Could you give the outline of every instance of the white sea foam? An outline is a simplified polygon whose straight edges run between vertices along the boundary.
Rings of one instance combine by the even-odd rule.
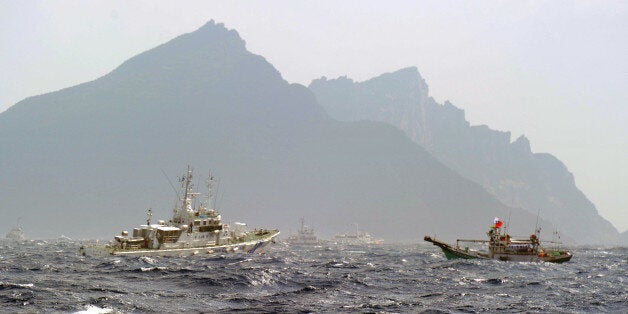
[[[79,314],[96,314],[113,313],[114,311],[113,309],[105,308],[101,308],[97,306],[92,305],[88,305],[85,310],[81,311],[74,312],[74,313]]]

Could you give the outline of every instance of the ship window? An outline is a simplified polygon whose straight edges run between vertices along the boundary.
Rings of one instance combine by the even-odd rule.
[[[200,224],[200,220],[195,220],[194,223],[195,226],[199,226]]]

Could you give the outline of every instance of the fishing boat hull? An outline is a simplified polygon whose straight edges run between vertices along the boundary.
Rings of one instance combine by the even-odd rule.
[[[571,260],[572,256],[572,254],[568,252],[558,251],[554,252],[550,252],[550,255],[553,253],[557,253],[554,256],[548,256],[540,258],[542,261],[556,263],[561,263],[566,262]]]
[[[503,261],[524,262],[542,262],[561,263],[566,262],[570,260],[572,256],[570,253],[566,253],[558,254],[554,256],[540,256],[536,254],[496,254],[491,258],[494,259]]]
[[[178,256],[176,257],[203,255],[219,255],[235,253],[246,253],[250,254],[263,252],[268,245],[275,242],[280,232],[277,230],[270,230],[268,234],[262,237],[242,242],[219,245],[211,245],[176,248],[143,249],[121,249],[106,245],[81,246],[78,253],[83,256]]]
[[[470,251],[466,250],[462,250],[454,247],[448,244],[432,238],[426,235],[424,238],[425,241],[430,242],[439,247],[443,251],[445,255],[448,260],[457,259],[471,259],[484,258],[488,258],[488,256],[482,256],[475,252]]]

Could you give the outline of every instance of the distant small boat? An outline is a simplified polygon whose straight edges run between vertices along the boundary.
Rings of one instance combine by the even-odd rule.
[[[443,242],[429,236],[425,236],[424,240],[432,243],[442,249],[447,259],[492,259],[504,261],[531,262],[544,262],[560,263],[567,262],[572,258],[572,254],[566,250],[543,248],[540,243],[539,238],[539,228],[529,238],[523,239],[515,239],[505,232],[501,231],[502,222],[496,217],[494,222],[487,234],[489,238],[488,240],[478,240],[458,239],[455,246]],[[470,250],[467,245],[470,243],[488,243],[488,251]],[[462,243],[466,245],[462,249],[460,245]]]
[[[17,221],[17,225],[10,230],[6,235],[6,239],[17,241],[25,240],[26,238],[24,233],[21,227],[20,228],[20,224],[21,216]]]
[[[291,235],[287,238],[286,242],[295,245],[316,245],[320,244],[319,240],[315,234],[314,229],[310,227],[306,226],[303,218],[301,218],[301,227],[298,231],[296,235]]]
[[[10,240],[18,241],[25,240],[26,238],[22,229],[18,226],[17,226],[13,228],[6,234],[6,238]]]

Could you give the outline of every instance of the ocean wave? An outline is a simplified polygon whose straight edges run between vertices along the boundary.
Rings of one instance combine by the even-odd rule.
[[[34,285],[33,283],[29,283],[23,284],[18,283],[4,282],[0,281],[0,290],[17,288],[20,289],[29,289],[34,287]]]
[[[386,245],[375,247],[351,248],[361,253],[349,253],[333,246],[291,251],[287,248],[269,249],[265,255],[243,255],[205,256],[187,258],[167,257],[119,257],[89,258],[79,257],[71,247],[51,242],[46,247],[30,243],[3,252],[0,261],[0,303],[4,312],[65,312],[88,313],[161,311],[168,312],[437,312],[621,312],[628,308],[625,292],[628,288],[626,269],[627,249],[590,249],[574,250],[578,259],[562,264],[536,263],[512,263],[487,260],[446,260],[442,253],[431,247]]]

